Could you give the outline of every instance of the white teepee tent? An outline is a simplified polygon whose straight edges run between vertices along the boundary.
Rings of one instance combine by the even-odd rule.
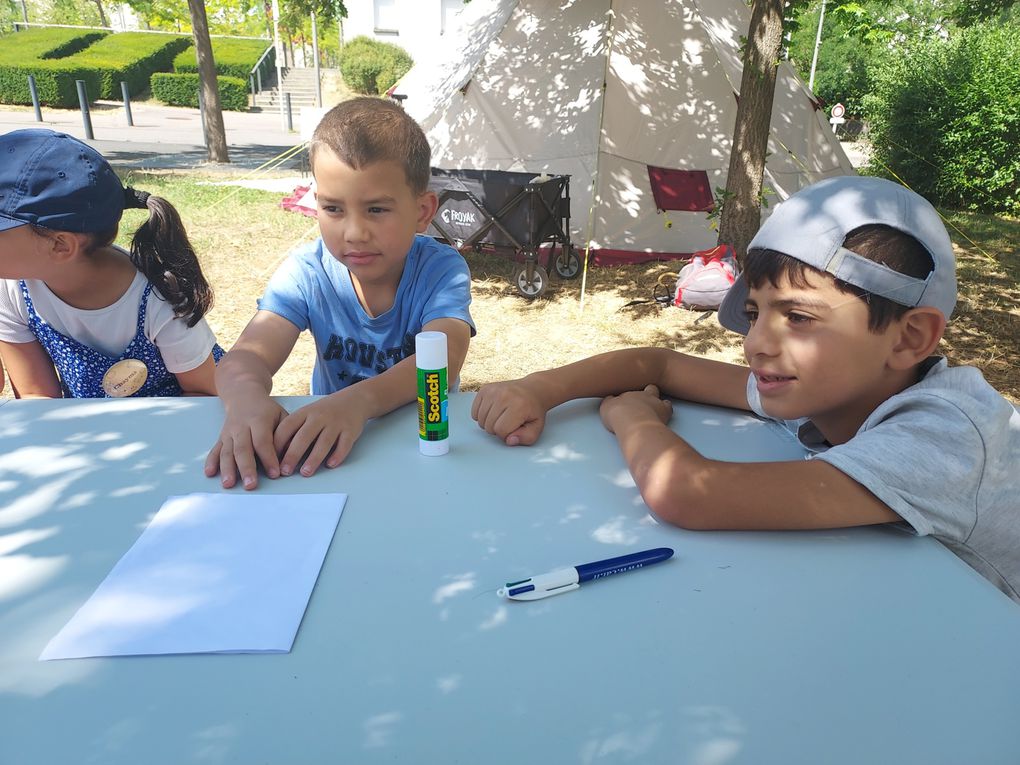
[[[475,0],[462,10],[460,26],[444,35],[433,53],[419,61],[394,89],[426,132],[433,149],[433,166],[448,169],[502,170],[571,175],[572,242],[582,248],[590,244],[596,262],[619,262],[680,255],[715,246],[716,235],[705,213],[717,188],[725,187],[741,71],[740,37],[748,32],[749,8],[738,0]],[[765,182],[774,204],[813,180],[854,172],[816,101],[786,62],[780,65],[773,111]]]

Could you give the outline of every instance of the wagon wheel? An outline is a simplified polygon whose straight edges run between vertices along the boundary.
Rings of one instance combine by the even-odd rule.
[[[526,263],[518,269],[513,278],[513,282],[522,296],[530,299],[534,299],[541,296],[547,289],[549,282],[548,274],[544,268],[537,264]]]
[[[580,273],[581,267],[581,262],[576,250],[573,246],[569,245],[561,247],[554,261],[553,266],[556,272],[561,278],[568,279],[574,278]]]

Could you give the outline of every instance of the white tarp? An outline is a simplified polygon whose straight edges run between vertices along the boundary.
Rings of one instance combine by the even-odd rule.
[[[459,27],[444,34],[432,55],[420,60],[394,90],[407,97],[404,106],[422,125],[433,148],[433,165],[446,169],[483,169],[571,175],[571,227],[573,243],[629,260],[661,254],[684,254],[716,245],[716,236],[704,212],[656,211],[647,166],[705,171],[711,188],[725,187],[741,71],[740,37],[747,34],[750,11],[741,0],[474,0],[463,10]],[[784,61],[779,68],[765,179],[773,204],[816,179],[855,172],[806,87]],[[593,179],[597,180],[598,207],[590,218]]]

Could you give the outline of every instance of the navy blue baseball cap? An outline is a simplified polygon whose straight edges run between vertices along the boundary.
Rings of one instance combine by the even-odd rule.
[[[78,233],[96,233],[110,231],[119,225],[125,204],[124,188],[108,162],[93,148],[71,136],[45,129],[32,128],[13,131],[0,136],[0,231],[32,223],[49,229]]]
[[[904,186],[882,178],[855,176],[841,176],[823,180],[798,191],[776,207],[749,244],[748,250],[763,249],[783,253],[856,287],[908,307],[935,307],[949,320],[957,300],[954,247],[939,214],[927,200]],[[871,224],[882,224],[913,236],[932,257],[933,269],[927,278],[920,279],[905,275],[844,248],[843,243],[848,234],[859,227]],[[750,289],[742,274],[727,292],[718,312],[718,320],[724,327],[746,335],[751,327],[744,308]]]

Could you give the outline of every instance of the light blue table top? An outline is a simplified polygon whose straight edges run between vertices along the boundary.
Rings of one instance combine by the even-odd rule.
[[[195,655],[38,662],[36,657],[130,547],[168,495],[221,489],[200,473],[205,454],[218,432],[222,411],[217,399],[12,402],[0,408],[0,760],[3,765],[213,763],[291,765],[326,763],[626,763],[683,765],[924,763],[1014,765],[1020,757],[1020,609],[935,541],[888,528],[795,533],[690,532],[658,523],[643,505],[610,434],[601,427],[595,401],[578,401],[554,411],[538,446],[508,449],[469,421],[470,393],[451,398],[452,451],[444,458],[418,456],[413,405],[369,425],[346,466],[314,476],[263,482],[265,493],[346,492],[350,496],[291,653],[283,655]],[[706,455],[739,460],[797,458],[800,448],[754,419],[714,408],[679,405],[673,426]],[[591,583],[574,592],[532,604],[502,601],[494,592],[502,583],[555,568],[659,546],[675,548],[674,559],[646,570]]]

